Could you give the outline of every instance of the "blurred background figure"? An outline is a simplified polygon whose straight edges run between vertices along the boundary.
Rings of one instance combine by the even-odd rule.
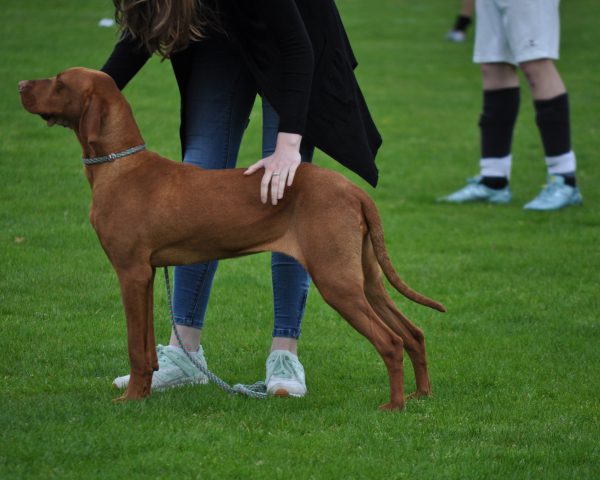
[[[455,21],[453,28],[446,35],[447,40],[458,43],[464,42],[466,37],[466,33],[473,19],[475,5],[475,0],[463,0],[462,3],[460,12]]]
[[[554,210],[583,203],[576,181],[576,157],[571,147],[570,112],[567,90],[553,61],[559,57],[559,0],[476,0],[477,21],[474,54],[474,62],[480,64],[483,87],[483,107],[479,122],[481,144],[480,175],[470,180],[465,187],[439,200],[454,203],[480,201],[497,204],[508,203],[511,199],[509,184],[512,162],[512,138],[520,103],[520,92],[517,68],[521,68],[526,78],[533,98],[537,125],[542,141],[547,169],[547,183],[538,196],[523,207],[528,210]]]

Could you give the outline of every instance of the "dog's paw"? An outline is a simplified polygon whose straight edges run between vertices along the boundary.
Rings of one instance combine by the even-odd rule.
[[[145,392],[139,393],[135,392],[125,391],[122,395],[114,399],[113,398],[113,403],[123,403],[133,401],[137,401],[142,400],[150,396],[150,392],[144,393]]]
[[[412,393],[407,396],[407,400],[418,400],[422,399],[433,396],[430,390],[428,391],[416,391]]]
[[[388,403],[381,405],[379,408],[380,411],[399,411],[403,410],[405,406],[403,402],[399,403],[393,402],[388,402]]]

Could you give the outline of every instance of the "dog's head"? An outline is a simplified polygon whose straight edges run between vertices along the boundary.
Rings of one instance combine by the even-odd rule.
[[[78,67],[66,70],[51,78],[35,80],[26,80],[19,82],[18,87],[22,103],[25,109],[31,113],[38,114],[51,126],[56,124],[74,129],[84,147],[95,144],[103,133],[103,126],[106,120],[110,106],[123,98],[111,77],[99,71]]]

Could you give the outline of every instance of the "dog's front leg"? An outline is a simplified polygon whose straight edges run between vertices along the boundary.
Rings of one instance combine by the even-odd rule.
[[[119,401],[136,400],[149,396],[151,392],[151,384],[153,371],[157,368],[153,329],[153,316],[152,293],[154,274],[154,269],[149,265],[139,265],[132,268],[122,269],[117,269],[117,274],[119,278],[127,325],[128,349],[131,370],[128,386],[123,395],[115,400]]]

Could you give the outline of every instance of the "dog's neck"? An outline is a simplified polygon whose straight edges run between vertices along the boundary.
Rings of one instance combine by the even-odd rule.
[[[142,136],[133,116],[130,106],[123,98],[122,101],[106,107],[106,111],[103,112],[101,122],[99,122],[98,130],[93,132],[84,132],[80,130],[79,126],[75,126],[74,130],[82,147],[82,158],[92,158],[108,156],[115,153],[124,151],[133,147],[144,144]]]
[[[74,129],[82,147],[82,159],[99,159],[106,158],[110,161],[91,162],[85,165],[86,176],[93,191],[95,185],[103,182],[103,178],[108,181],[113,177],[135,163],[128,161],[137,157],[136,153],[143,151],[144,141],[133,116],[129,104],[124,100],[111,106],[109,111],[104,112],[101,127],[98,134],[85,136],[78,128]],[[116,160],[117,158],[121,159],[116,162],[109,160]]]

